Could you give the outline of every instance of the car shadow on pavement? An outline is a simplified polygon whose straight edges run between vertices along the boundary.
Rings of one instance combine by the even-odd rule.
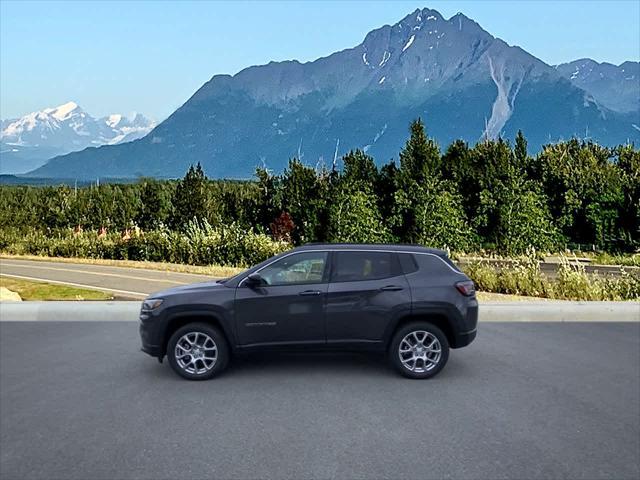
[[[358,352],[315,352],[311,353],[283,352],[262,352],[258,353],[246,353],[234,356],[225,371],[213,381],[237,379],[264,379],[269,378],[280,379],[285,376],[290,379],[301,378],[306,378],[310,375],[330,376],[334,375],[344,378],[376,378],[385,379],[394,378],[403,379],[389,364],[385,355],[381,354]],[[436,377],[452,379],[466,378],[475,374],[475,369],[473,365],[467,365],[463,359],[450,358],[446,367]],[[162,366],[156,362],[145,362],[144,372],[148,379],[162,379],[184,381],[172,371],[165,358]]]
[[[283,373],[290,375],[306,375],[311,372],[318,373],[340,372],[343,374],[368,375],[372,374],[387,375],[394,373],[382,354],[319,352],[310,353],[278,352],[259,352],[239,355],[235,356],[229,366],[228,375],[252,375],[257,374],[261,375],[270,374],[279,375]]]

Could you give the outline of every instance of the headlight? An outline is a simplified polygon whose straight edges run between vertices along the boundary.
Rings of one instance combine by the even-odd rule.
[[[143,301],[142,310],[146,310],[148,311],[153,310],[157,308],[163,303],[163,299],[159,298],[155,298],[153,299],[147,299]]]

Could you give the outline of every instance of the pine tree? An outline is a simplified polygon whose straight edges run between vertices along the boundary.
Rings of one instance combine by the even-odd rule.
[[[416,222],[417,210],[417,193],[420,188],[424,188],[427,180],[438,176],[440,165],[440,153],[438,145],[431,139],[427,137],[424,126],[420,117],[410,125],[410,137],[400,154],[400,168],[396,176],[396,189],[394,197],[394,203],[392,220],[393,232],[401,241],[412,243],[418,241],[418,235]]]
[[[140,193],[140,200],[141,206],[136,220],[138,225],[144,230],[149,230],[156,229],[166,222],[170,207],[166,192],[163,188],[163,184],[156,180],[150,179],[146,179],[142,185]]]
[[[340,180],[342,187],[353,191],[357,190],[369,193],[373,192],[378,181],[378,170],[372,157],[358,149],[349,153],[343,157],[344,167]]]
[[[528,160],[527,145],[527,141],[524,136],[521,130],[518,130],[516,137],[515,144],[514,153],[517,163],[520,168],[526,167]]]
[[[199,162],[195,167],[191,166],[183,179],[177,185],[172,200],[173,207],[172,224],[176,229],[183,229],[190,221],[200,221],[206,218],[206,187],[207,179]]]
[[[295,227],[293,238],[295,242],[306,242],[318,240],[318,231],[325,226],[321,224],[322,212],[326,207],[326,197],[320,194],[322,184],[314,169],[303,164],[298,159],[292,158],[282,177],[282,208],[291,215]]]
[[[420,183],[435,173],[439,169],[441,159],[439,147],[431,138],[428,138],[422,120],[419,118],[410,124],[410,137],[400,154],[400,169],[402,174]]]

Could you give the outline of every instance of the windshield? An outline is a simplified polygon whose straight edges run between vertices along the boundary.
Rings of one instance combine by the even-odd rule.
[[[283,255],[289,252],[284,252],[269,258],[257,264],[250,267],[231,277],[223,279],[219,279],[218,283],[224,284],[231,287],[237,286],[240,281],[251,272],[261,268],[267,265]]]

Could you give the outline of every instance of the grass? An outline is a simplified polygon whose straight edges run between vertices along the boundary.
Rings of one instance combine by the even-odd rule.
[[[541,301],[550,300],[546,298],[518,295],[510,294],[494,293],[490,292],[478,291],[476,294],[477,299],[481,304],[487,302],[520,302]]]
[[[594,263],[604,265],[616,265],[634,267],[640,267],[640,253],[632,254],[620,255],[616,255],[604,253],[600,253],[589,257],[591,257]]]
[[[112,295],[106,292],[96,290],[86,289],[66,285],[54,284],[44,282],[30,281],[8,277],[0,276],[0,287],[4,287],[19,294],[22,299],[27,301],[58,300],[109,300],[114,299]]]
[[[100,265],[163,271],[182,273],[198,274],[222,278],[232,276],[244,270],[243,268],[215,265],[201,266],[160,262],[122,260],[98,259],[71,257],[48,257],[32,255],[20,255],[0,254],[0,258],[23,260],[28,260],[78,264]]]

